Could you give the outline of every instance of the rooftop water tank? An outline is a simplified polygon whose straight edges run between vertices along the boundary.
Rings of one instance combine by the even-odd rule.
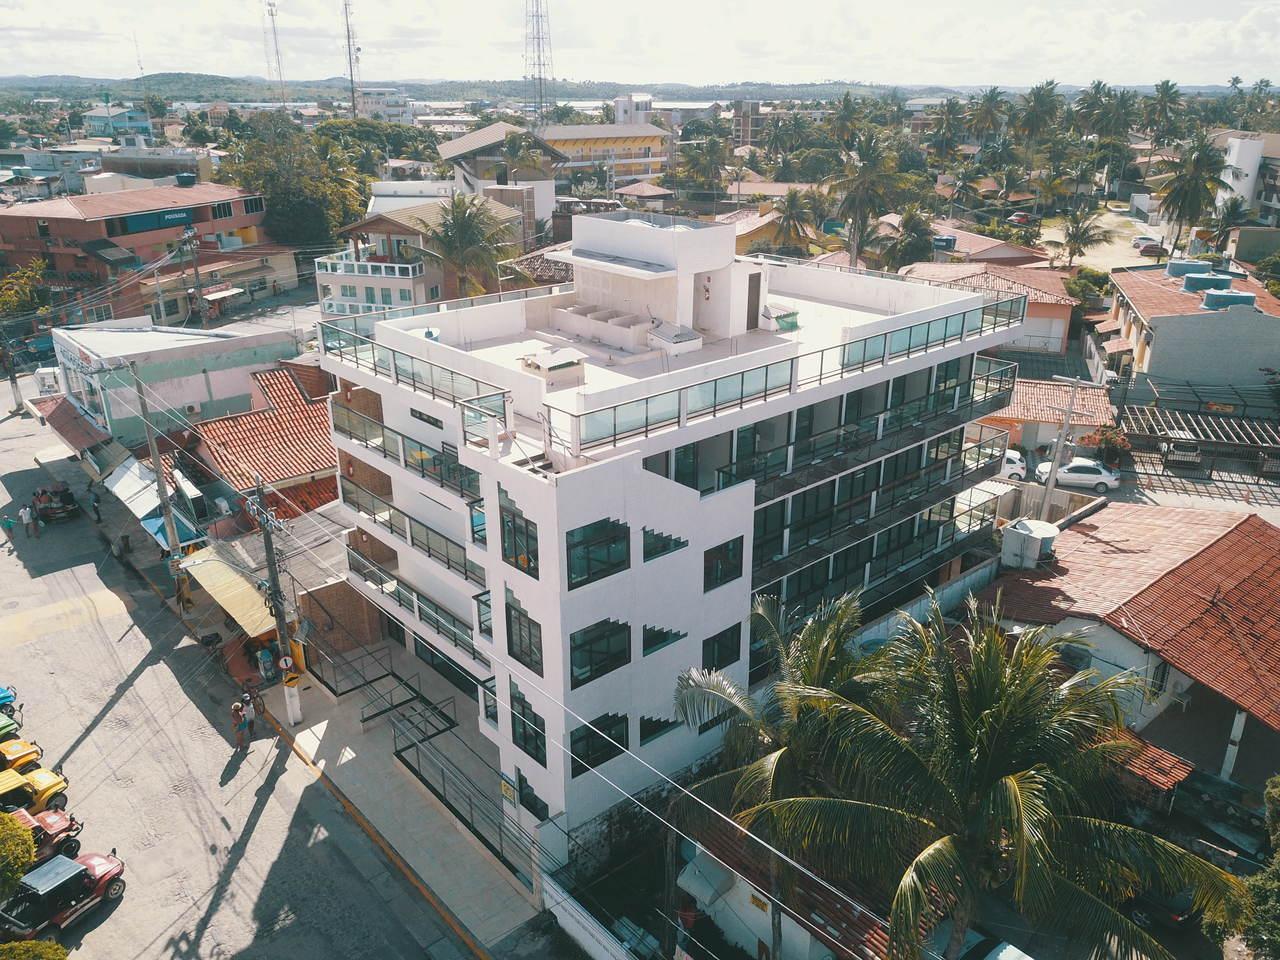
[[[1170,260],[1166,266],[1166,274],[1171,277],[1182,277],[1190,273],[1202,273],[1205,269],[1205,264],[1197,260]]]
[[[1198,292],[1208,290],[1230,290],[1232,285],[1232,280],[1230,276],[1211,273],[1188,273],[1183,276],[1183,291],[1188,292]]]
[[[1208,310],[1219,310],[1240,304],[1251,306],[1256,306],[1256,293],[1235,290],[1207,290],[1204,296],[1203,307]]]
[[[956,237],[952,235],[938,235],[933,238],[932,245],[934,250],[945,250],[950,251],[955,249],[956,243]]]
[[[1006,525],[1002,530],[1001,566],[1011,569],[1033,569],[1040,563],[1053,559],[1053,546],[1059,530],[1055,524],[1030,518],[1023,518]]]
[[[192,187],[196,184],[197,180],[196,174],[188,172],[180,172],[175,175],[176,186],[187,188]]]

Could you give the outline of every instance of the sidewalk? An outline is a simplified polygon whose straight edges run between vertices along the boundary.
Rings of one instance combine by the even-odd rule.
[[[492,946],[538,914],[531,901],[532,894],[467,831],[431,792],[421,785],[393,754],[393,734],[385,719],[374,720],[362,731],[359,716],[363,696],[356,691],[338,701],[310,675],[305,674],[299,686],[303,722],[295,727],[287,726],[282,687],[274,687],[264,693],[269,712],[281,721],[281,729],[297,751],[327,777],[389,843],[438,898],[483,945]],[[402,650],[394,649],[399,669],[420,672],[425,684],[434,679],[452,694],[444,680]],[[474,708],[469,712],[459,709],[459,725],[475,724]],[[471,702],[459,693],[458,700],[469,706]]]

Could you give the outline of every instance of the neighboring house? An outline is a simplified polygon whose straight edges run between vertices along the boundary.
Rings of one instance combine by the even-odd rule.
[[[434,248],[428,234],[448,209],[451,201],[444,198],[375,213],[338,231],[350,241],[347,251],[316,259],[316,282],[323,315],[328,316],[379,312],[425,304],[439,300],[457,279],[446,275],[446,267],[429,252]],[[478,199],[504,227],[517,249],[524,232],[523,218],[520,212],[486,197]]]
[[[150,179],[170,177],[180,173],[192,173],[201,181],[211,180],[214,170],[209,150],[173,147],[120,146],[105,140],[81,140],[74,143],[56,145],[38,150],[0,150],[0,167],[27,167],[35,175],[61,178],[62,185],[68,192],[77,193],[86,191],[86,180],[99,173],[117,173],[136,178]]]
[[[380,164],[379,173],[385,180],[392,181],[421,180],[431,178],[434,172],[435,166],[434,162],[422,161],[400,158],[390,158]]]
[[[773,661],[748,628],[753,598],[778,595],[802,618],[827,600],[856,589],[871,619],[988,553],[997,499],[978,487],[1001,466],[1006,437],[966,442],[965,426],[1008,403],[1014,365],[981,355],[1018,334],[1024,300],[889,277],[738,258],[733,225],[623,210],[574,219],[572,245],[543,256],[573,267],[573,289],[524,290],[397,315],[321,321],[322,366],[339,380],[332,406],[340,492],[364,559],[352,582],[387,617],[387,635],[480,699],[472,735],[510,786],[507,807],[553,856],[566,856],[566,835],[594,852],[608,844],[609,809],[657,777],[583,724],[584,717],[664,773],[675,774],[718,749],[717,725],[689,730],[671,714],[675,679],[689,664],[722,669],[742,685],[767,678]],[[616,785],[586,775],[595,766]]]
[[[1055,633],[1079,634],[1079,645],[1066,652],[1073,668],[1092,668],[1104,676],[1130,671],[1146,681],[1146,694],[1136,693],[1124,703],[1126,723],[1144,740],[1194,763],[1197,773],[1173,802],[1194,804],[1211,796],[1225,800],[1218,810],[1199,811],[1198,817],[1225,821],[1230,845],[1239,845],[1241,833],[1262,836],[1261,786],[1280,769],[1280,703],[1275,682],[1280,673],[1280,530],[1253,514],[1113,503],[1062,530],[1053,544],[1053,558],[1031,569],[1005,572],[983,596],[985,602],[1000,597],[1000,612],[1006,623],[1050,626]]]
[[[994,177],[983,177],[972,184],[970,190],[985,200],[995,199],[1000,191],[1000,186]],[[955,178],[949,175],[939,175],[933,190],[940,197],[947,200],[952,199],[956,194]],[[1034,200],[1037,195],[1032,191],[1012,191],[1005,200],[1012,204],[1016,204]]]
[[[556,203],[554,166],[567,160],[566,156],[535,133],[509,123],[497,122],[440,144],[438,149],[441,159],[454,167],[454,191],[473,195],[483,195],[487,186],[505,186],[518,184],[532,188],[534,196],[534,210],[536,219],[549,219],[554,214]],[[527,166],[518,167],[515,171],[508,170],[501,153],[509,134],[525,136],[535,160]]]
[[[149,137],[153,135],[151,119],[146,110],[129,107],[103,106],[83,111],[85,133],[90,136],[116,137],[124,134],[139,133]]]
[[[1046,261],[1047,255],[1043,250],[1027,247],[1008,241],[986,236],[965,228],[972,225],[963,221],[938,218],[931,223],[935,237],[935,260],[942,263],[958,261],[975,262],[991,262],[1012,266],[1017,266]],[[898,214],[888,214],[880,218],[881,223],[896,231],[899,220]]]
[[[1280,253],[1280,228],[1272,227],[1237,227],[1230,231],[1225,247],[1225,255],[1228,259],[1246,266],[1252,270],[1258,262],[1272,255]]]
[[[810,251],[815,247],[828,250],[839,248],[844,242],[841,238],[823,234],[811,226],[805,226],[798,236],[784,236],[779,227],[780,214],[771,200],[752,206],[746,206],[715,216],[716,223],[733,225],[736,236],[736,253],[747,254],[755,243],[763,243],[775,247],[794,244]]]
[[[515,285],[536,286],[542,286],[573,282],[573,268],[571,264],[548,258],[550,254],[563,251],[570,248],[569,241],[544,247],[508,261],[506,265],[517,274],[511,279]],[[504,271],[504,290],[509,282],[507,272]]]
[[[667,201],[674,199],[675,193],[670,190],[650,181],[641,180],[614,190],[614,196],[633,201],[643,207],[661,211],[664,207]]]
[[[984,418],[980,422],[1009,432],[1009,444],[1032,450],[1055,438],[1063,420],[1072,389],[1070,385],[1054,381],[1033,380],[1020,377],[1014,387],[1010,404],[996,414]],[[1114,425],[1117,414],[1105,389],[1077,389],[1071,422],[1071,435],[1077,440],[1101,426]]]
[[[255,393],[253,374],[276,366],[278,361],[298,353],[291,330],[246,334],[154,326],[148,317],[80,327],[54,329],[52,334],[61,383],[68,398],[82,415],[125,447],[133,448],[146,440],[129,363],[136,363],[139,378],[149,390],[151,420],[160,433],[168,433],[186,426],[162,410],[169,406],[187,420],[198,421],[252,409]]]
[[[172,252],[189,229],[194,231],[204,250],[237,250],[267,239],[261,228],[265,209],[263,197],[233,186],[210,183],[181,182],[187,175],[175,186],[59,198],[0,209],[0,254],[10,268],[26,265],[38,257],[46,262],[45,282],[55,318],[91,321],[140,315],[149,309],[139,289],[140,268]],[[92,293],[93,306],[80,310],[78,300]],[[98,292],[108,286],[111,298],[105,300]]]
[[[1254,386],[1265,385],[1266,375],[1260,368],[1280,366],[1280,340],[1276,339],[1280,316],[1280,301],[1255,279],[1242,271],[1214,270],[1202,261],[1174,261],[1169,264],[1115,269],[1110,274],[1115,294],[1111,317],[1095,328],[1099,334],[1112,337],[1100,343],[1107,368],[1126,374],[1136,373],[1155,379],[1215,385]]]
[[[362,87],[356,89],[356,112],[359,117],[369,119],[376,117],[390,123],[413,125],[413,115],[411,102],[401,89],[390,87]]]
[[[803,194],[810,190],[825,190],[822,184],[798,182],[777,182],[744,176],[743,180],[730,182],[726,186],[727,196],[737,202],[751,202],[754,198],[779,199],[794,189]]]
[[[919,263],[907,265],[899,270],[901,274],[1000,292],[1025,294],[1028,299],[1026,320],[1019,337],[1007,343],[1007,349],[1033,351],[1065,355],[1068,347],[1071,311],[1080,302],[1068,294],[1063,282],[1067,275],[1051,269],[1017,267],[984,261],[965,263]]]
[[[186,325],[189,319],[200,314],[199,301],[203,297],[209,319],[216,319],[230,308],[254,302],[259,297],[267,297],[298,288],[299,280],[294,249],[270,243],[263,243],[232,250],[200,252],[201,287],[197,293],[190,262],[179,262],[142,276],[138,283],[139,293],[146,310],[158,325]]]
[[[566,185],[573,170],[590,169],[600,164],[611,172],[613,180],[619,184],[659,178],[666,170],[670,159],[670,132],[647,123],[615,124],[548,125],[538,129],[539,136],[566,158],[556,166],[557,181]]]
[[[1280,227],[1280,132],[1265,133],[1225,129],[1212,132],[1213,143],[1224,152],[1229,172],[1222,174],[1229,188],[1218,191],[1216,202],[1219,207],[1231,196],[1242,196],[1261,224]]]

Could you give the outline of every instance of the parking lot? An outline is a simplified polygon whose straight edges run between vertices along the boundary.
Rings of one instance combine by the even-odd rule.
[[[249,752],[232,750],[229,683],[148,584],[112,556],[84,515],[63,524],[47,526],[38,541],[15,529],[14,550],[0,549],[0,684],[15,685],[24,704],[24,735],[41,743],[47,767],[61,765],[68,779],[69,812],[84,821],[83,853],[117,851],[125,863],[127,891],[118,903],[89,913],[61,937],[77,958],[162,958],[457,958],[465,953],[437,916],[351,820],[316,777],[260,720]],[[0,421],[0,511],[11,514],[47,478],[33,462],[33,453],[55,442],[52,434],[26,419]],[[154,546],[138,545],[152,562]]]

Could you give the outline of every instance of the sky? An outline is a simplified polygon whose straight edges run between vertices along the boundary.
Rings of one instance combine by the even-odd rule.
[[[1280,82],[1280,1],[1209,4],[1199,0],[984,0],[980,4],[917,0],[904,4],[870,0],[809,0],[799,7],[775,0],[549,0],[555,77],[577,80],[689,83],[855,81],[892,85],[1028,85],[1047,78],[1081,86],[1098,77],[1114,84],[1146,84],[1169,77],[1185,85],[1224,84],[1234,73],[1249,82],[1263,75]],[[138,74],[135,38],[146,73],[176,71],[265,76],[262,0],[213,0],[184,4],[151,0],[63,0],[51,20],[46,0],[0,0],[0,73],[130,77]],[[426,4],[416,0],[352,0],[364,82],[422,79],[510,79],[523,73],[524,0]],[[278,0],[278,25],[285,78],[314,79],[345,74],[341,0]]]

